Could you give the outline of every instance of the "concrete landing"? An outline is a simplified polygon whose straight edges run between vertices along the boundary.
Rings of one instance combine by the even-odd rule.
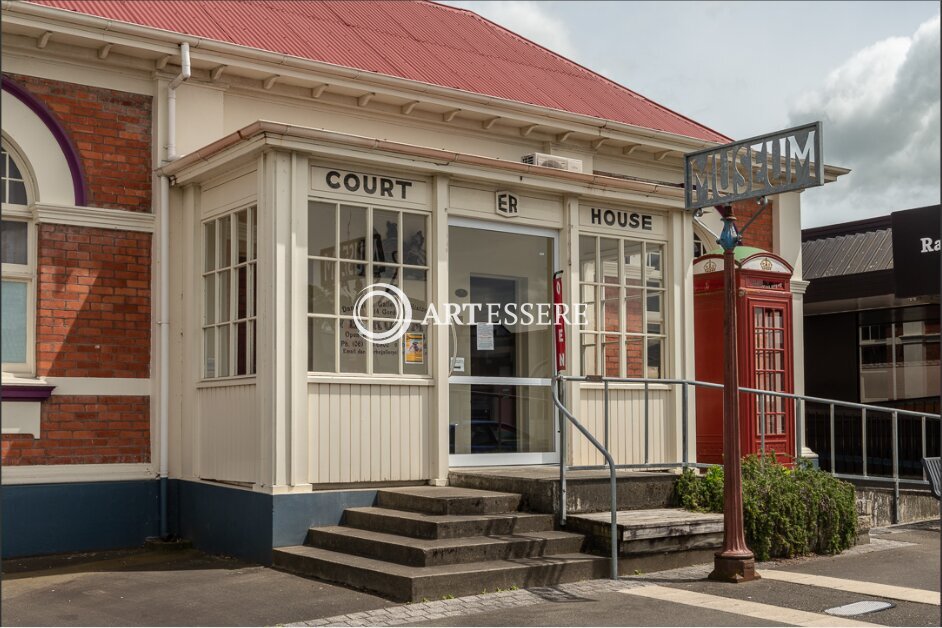
[[[558,509],[560,484],[558,465],[452,468],[449,473],[449,481],[452,486],[519,494],[521,498],[520,508],[525,511],[556,514]],[[620,470],[617,474],[617,497],[619,510],[666,508],[677,505],[674,488],[678,475],[668,471],[647,472]],[[576,514],[606,511],[610,510],[610,474],[607,469],[567,471],[567,512]]]
[[[711,561],[714,552],[722,546],[724,527],[723,515],[712,513],[698,513],[677,509],[649,509],[645,510],[618,511],[616,518],[620,573],[628,575],[636,571],[646,572],[657,571]],[[565,531],[584,534],[591,549],[603,555],[611,553],[611,512],[600,512],[568,516]]]
[[[723,515],[715,513],[699,513],[678,509],[649,509],[645,510],[619,511],[616,516],[620,554],[625,555],[719,547],[722,541],[724,524]],[[593,541],[597,541],[607,550],[610,546],[610,512],[569,516],[567,521],[566,530],[591,535]]]

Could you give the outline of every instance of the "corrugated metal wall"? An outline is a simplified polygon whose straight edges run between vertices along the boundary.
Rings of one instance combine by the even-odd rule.
[[[632,464],[645,462],[644,393],[643,389],[612,388],[610,393],[609,417],[610,431],[609,449],[617,464]],[[680,457],[675,444],[676,425],[670,407],[670,390],[652,388],[649,393],[649,431],[648,436],[649,462],[674,462]],[[596,388],[582,388],[577,419],[604,445],[604,413],[603,390]],[[572,447],[572,465],[585,465],[604,464],[604,459],[591,443],[573,428],[569,436]]]
[[[254,382],[243,385],[231,385],[200,389],[197,394],[199,406],[199,474],[202,479],[241,482],[258,482],[259,438],[260,431],[259,406]]]
[[[375,481],[421,480],[429,478],[428,458],[431,386],[333,384],[309,384],[309,413],[312,439],[311,482],[315,484]]]

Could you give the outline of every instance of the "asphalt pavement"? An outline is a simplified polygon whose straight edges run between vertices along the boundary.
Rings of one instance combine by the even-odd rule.
[[[266,625],[290,624],[319,625],[564,626],[732,626],[839,625],[940,626],[940,534],[938,521],[872,530],[873,544],[856,547],[839,556],[802,558],[759,565],[765,579],[736,585],[707,581],[710,565],[632,576],[616,582],[604,580],[530,590],[509,591],[406,605],[395,604],[379,597],[223,557],[207,556],[191,550],[165,554],[140,550],[4,561],[0,620],[5,626]],[[866,600],[887,601],[892,609],[842,619],[824,614],[825,609]]]

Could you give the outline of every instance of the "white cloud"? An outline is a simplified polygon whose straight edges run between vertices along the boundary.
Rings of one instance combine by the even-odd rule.
[[[468,9],[536,43],[568,58],[573,59],[576,52],[568,27],[564,21],[550,14],[539,2],[524,0],[510,0],[506,1],[475,1],[447,2],[446,4]]]
[[[861,50],[830,73],[821,88],[801,95],[790,108],[789,116],[793,125],[819,119],[824,122],[824,152],[827,163],[851,168],[853,172],[835,183],[803,194],[803,225],[812,226],[861,219],[912,207],[938,203],[940,190],[940,20],[938,15],[921,25],[911,37],[896,37],[883,40]]]

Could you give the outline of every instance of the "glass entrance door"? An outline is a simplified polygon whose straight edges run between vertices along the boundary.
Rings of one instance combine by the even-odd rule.
[[[539,320],[538,305],[551,303],[552,274],[555,264],[556,240],[554,232],[469,221],[452,221],[449,227],[449,301],[462,305],[462,325],[453,325],[450,387],[450,464],[456,466],[558,463],[556,416],[549,387],[553,366],[552,326]],[[472,311],[477,324],[469,324]]]

